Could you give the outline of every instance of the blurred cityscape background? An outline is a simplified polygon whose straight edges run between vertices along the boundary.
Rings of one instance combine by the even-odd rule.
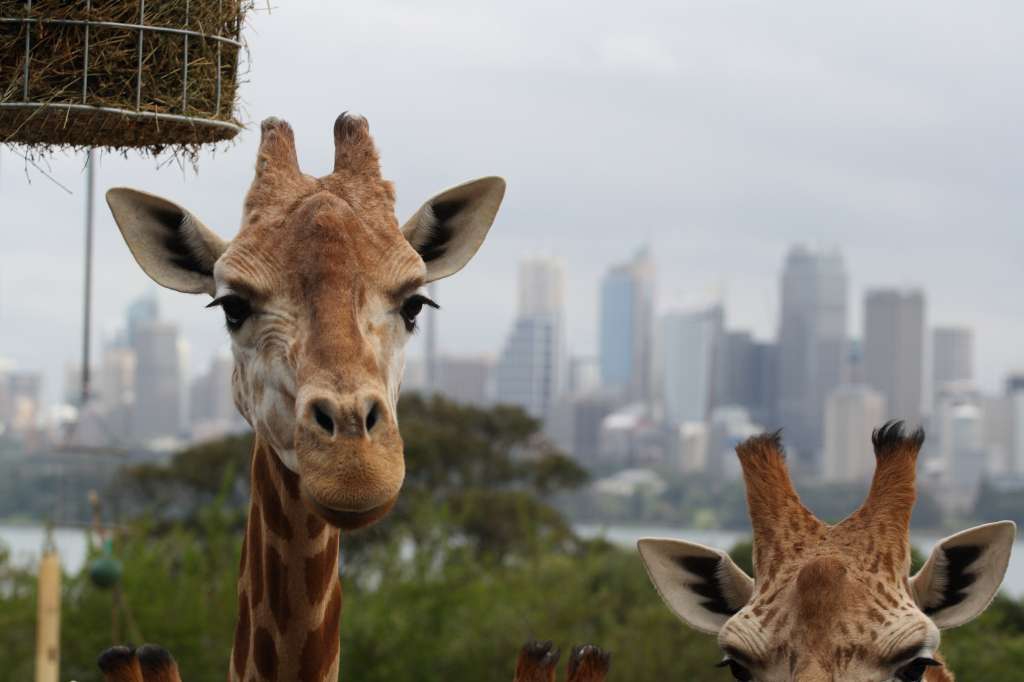
[[[981,391],[975,380],[975,330],[966,325],[932,325],[928,315],[928,293],[920,288],[868,287],[861,301],[852,299],[842,252],[793,245],[778,266],[779,317],[774,336],[760,339],[730,314],[716,293],[682,304],[658,293],[655,263],[648,247],[640,246],[623,262],[611,264],[597,282],[596,355],[578,354],[565,342],[566,266],[558,257],[534,256],[519,261],[516,298],[500,302],[516,311],[501,346],[485,356],[441,353],[436,338],[445,316],[427,312],[422,337],[408,359],[403,389],[475,406],[515,405],[541,422],[544,435],[594,476],[586,501],[569,506],[581,519],[674,522],[713,527],[729,523],[713,501],[691,514],[658,503],[672,497],[673,481],[683,487],[729,485],[741,477],[733,446],[750,435],[782,427],[792,469],[800,483],[830,493],[864,488],[874,468],[868,438],[873,427],[893,418],[925,426],[928,436],[921,465],[921,488],[929,503],[928,528],[941,527],[943,518],[974,517],[980,498],[1013,500],[1024,511],[1024,375],[1006,371],[1001,391]],[[188,445],[247,430],[231,399],[232,358],[219,352],[197,369],[177,324],[162,315],[155,290],[127,306],[122,327],[103,343],[84,392],[81,366],[67,365],[58,402],[45,402],[41,372],[0,363],[0,480],[13,487],[51,489],[53,506],[21,506],[15,493],[0,502],[0,516],[46,509],[55,520],[83,520],[84,506],[59,494],[80,476],[107,483],[124,464],[167,461],[172,453]],[[852,306],[861,307],[861,328],[849,326]]]

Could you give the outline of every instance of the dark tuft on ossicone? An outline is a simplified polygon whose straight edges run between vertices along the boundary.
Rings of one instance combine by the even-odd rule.
[[[173,666],[175,662],[169,651],[162,647],[152,644],[144,644],[136,650],[136,654],[139,659],[140,664],[144,672],[153,672],[162,671]]]
[[[775,454],[784,459],[785,457],[785,450],[782,441],[782,428],[772,432],[766,432],[751,437],[739,444],[736,448],[737,455],[742,458],[756,454],[770,452]]]
[[[569,680],[586,680],[603,679],[610,667],[611,653],[606,651],[595,645],[587,644],[573,647],[569,661],[568,668]]]
[[[97,659],[97,665],[102,672],[109,673],[116,671],[124,666],[129,665],[134,657],[134,650],[127,646],[120,645],[111,647],[103,651]]]
[[[876,456],[880,456],[900,450],[911,450],[915,452],[919,450],[925,441],[925,431],[919,427],[909,434],[904,432],[904,422],[900,420],[891,420],[872,431],[872,443],[874,447]]]

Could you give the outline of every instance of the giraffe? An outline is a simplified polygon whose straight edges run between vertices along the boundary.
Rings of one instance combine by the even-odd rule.
[[[504,195],[505,181],[490,176],[450,188],[426,202],[400,229],[394,213],[394,186],[382,178],[377,151],[365,118],[344,113],[334,122],[334,168],[320,179],[300,172],[292,128],[274,117],[262,122],[255,176],[244,202],[241,228],[233,241],[225,242],[187,210],[163,198],[127,188],[110,189],[105,198],[137,264],[158,284],[180,292],[209,295],[223,312],[234,355],[232,387],[235,404],[255,432],[251,468],[252,492],[240,562],[237,623],[228,664],[230,681],[297,680],[317,682],[338,679],[341,590],[338,561],[340,533],[376,523],[394,506],[404,477],[403,445],[395,415],[404,365],[404,349],[423,307],[439,307],[425,295],[425,284],[456,273],[472,258],[488,233]],[[138,680],[177,679],[165,655],[121,649],[100,657],[108,680],[149,659],[163,676],[140,674]]]
[[[1006,571],[1015,535],[1015,524],[1006,521],[978,526],[941,540],[917,575],[910,576],[909,522],[915,498],[915,466],[925,436],[921,429],[906,434],[902,422],[892,421],[874,430],[872,438],[877,464],[868,496],[859,509],[835,526],[822,522],[802,505],[788,474],[779,433],[756,436],[737,446],[753,530],[754,579],[748,576],[722,551],[683,541],[647,538],[638,541],[640,554],[655,588],[672,612],[693,628],[716,636],[724,657],[720,663],[737,680],[819,682],[841,680],[859,682],[905,681],[950,682],[954,679],[938,653],[941,630],[961,625],[983,612],[995,595]]]
[[[513,682],[555,682],[560,651],[551,641],[530,641],[523,645],[518,655]],[[566,682],[604,682],[610,666],[610,654],[594,645],[573,646],[567,667]]]

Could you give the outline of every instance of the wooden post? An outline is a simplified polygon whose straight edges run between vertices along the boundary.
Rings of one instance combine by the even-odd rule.
[[[58,555],[55,549],[49,547],[43,554],[39,567],[35,682],[58,682],[59,678],[60,614],[61,592],[61,569]]]

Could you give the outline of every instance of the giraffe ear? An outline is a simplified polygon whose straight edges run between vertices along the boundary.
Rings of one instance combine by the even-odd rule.
[[[958,533],[943,540],[935,547],[926,563],[911,580],[912,591],[919,608],[941,629],[953,628],[968,622],[983,612],[995,596],[1006,572],[1016,534],[1016,525],[1009,520],[978,526]]]
[[[506,185],[501,177],[485,177],[462,184],[445,191],[426,202],[402,227],[403,234],[420,255],[427,267],[427,282],[446,277],[460,270],[475,254],[484,240],[494,220],[503,198]]]
[[[754,582],[725,552],[697,544],[668,539],[645,538],[638,541],[638,548],[649,576],[660,596],[672,612],[695,629],[710,634],[717,634],[723,625],[748,602],[753,592]]]
[[[160,197],[128,188],[113,188],[106,193],[106,199],[116,222],[134,258],[149,277],[162,286],[186,293],[214,293],[213,266],[228,245],[188,211],[174,203]]]

